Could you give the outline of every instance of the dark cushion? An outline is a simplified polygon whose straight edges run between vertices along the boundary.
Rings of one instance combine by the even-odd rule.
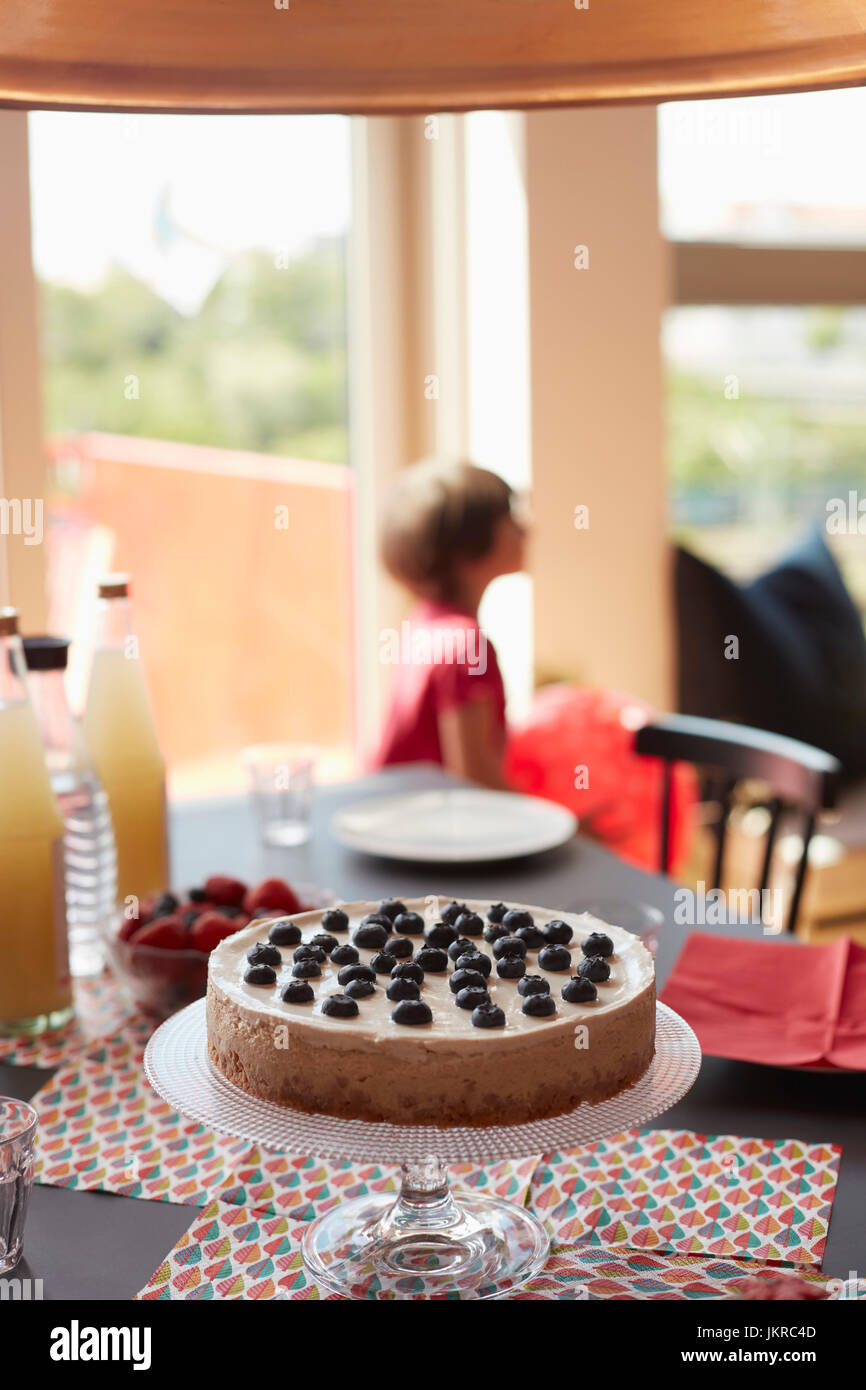
[[[799,739],[834,754],[852,776],[866,772],[866,641],[862,621],[821,532],[815,528],[772,570],[743,587],[684,549],[677,548],[675,572],[678,637],[680,710],[685,713],[740,722]],[[726,659],[726,641],[733,635],[739,639],[739,659]]]

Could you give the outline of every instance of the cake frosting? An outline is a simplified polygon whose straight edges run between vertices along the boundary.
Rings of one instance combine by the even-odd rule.
[[[544,970],[533,947],[525,952],[526,973],[543,977],[556,1010],[547,1018],[526,1013],[518,979],[499,977],[492,943],[479,936],[471,944],[491,959],[486,994],[505,1016],[499,1027],[478,1027],[472,1010],[458,1007],[449,982],[456,966],[450,958],[445,972],[424,973],[419,996],[433,1014],[429,1022],[413,1026],[394,1021],[395,1002],[385,995],[390,976],[377,974],[373,993],[357,1000],[357,1015],[343,1018],[324,1012],[328,1000],[345,992],[337,976],[343,967],[326,958],[319,963],[320,974],[308,980],[314,996],[309,1003],[288,1003],[280,996],[293,975],[295,945],[281,946],[272,967],[275,978],[262,985],[248,981],[250,950],[267,941],[274,922],[263,918],[222,942],[210,955],[207,1010],[209,1051],[213,1062],[230,1080],[254,1094],[296,1108],[375,1120],[437,1125],[514,1123],[609,1098],[641,1077],[654,1055],[655,987],[653,958],[636,936],[593,917],[509,904],[529,914],[540,931],[553,921],[564,922],[574,933],[561,958],[562,969]],[[580,943],[594,932],[605,933],[614,948],[607,961],[610,978],[596,983],[596,999],[572,1004],[562,997],[562,989],[585,959]],[[377,911],[377,903],[342,903],[349,929],[334,933],[341,945],[352,940],[364,917]],[[441,920],[448,898],[404,899],[406,910],[422,915],[427,930]],[[324,930],[321,910],[291,917],[305,944]],[[489,902],[474,900],[464,903],[488,925]],[[359,964],[368,965],[378,950],[356,944]],[[410,937],[414,953],[426,947],[421,935]]]

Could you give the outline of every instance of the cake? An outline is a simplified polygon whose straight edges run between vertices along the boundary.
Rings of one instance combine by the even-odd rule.
[[[609,1099],[639,1080],[654,1056],[655,984],[653,958],[637,936],[591,917],[516,905],[430,897],[405,901],[361,902],[275,919],[261,919],[220,943],[210,956],[207,997],[208,1048],[212,1062],[226,1078],[252,1095],[302,1110],[376,1121],[444,1126],[518,1123]]]

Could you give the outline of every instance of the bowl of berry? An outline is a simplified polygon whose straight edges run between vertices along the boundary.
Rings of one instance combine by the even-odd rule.
[[[162,1019],[205,994],[209,954],[220,942],[257,918],[276,918],[331,904],[333,896],[307,884],[292,886],[284,880],[271,877],[254,886],[227,875],[212,875],[199,887],[167,892],[141,901],[136,914],[119,913],[106,932],[106,949],[110,967],[126,988],[137,1008]]]

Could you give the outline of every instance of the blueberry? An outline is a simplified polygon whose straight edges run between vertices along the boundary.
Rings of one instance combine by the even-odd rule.
[[[412,961],[399,961],[393,968],[391,974],[391,979],[398,978],[411,980],[420,985],[423,981],[424,977],[424,972],[420,965]]]
[[[403,977],[391,978],[386,989],[386,996],[390,1001],[397,1002],[404,1000],[416,1000],[420,998],[420,985],[414,980]]]
[[[491,923],[484,931],[484,939],[489,943],[493,943],[499,939],[510,935],[508,928],[500,923]]]
[[[337,978],[340,985],[344,986],[353,980],[362,979],[375,984],[375,972],[369,965],[358,963],[350,963],[339,970]]]
[[[377,974],[385,974],[389,975],[397,962],[396,957],[389,952],[385,951],[377,952],[371,959],[370,966]]]
[[[474,1010],[480,1006],[491,1003],[486,987],[482,986],[468,986],[460,990],[455,997],[457,1007],[468,1010]]]
[[[449,976],[449,988],[456,995],[462,988],[479,987],[486,990],[486,980],[484,975],[472,969],[457,969]]]
[[[394,957],[400,959],[405,959],[411,957],[413,950],[413,944],[409,938],[403,937],[394,937],[388,939],[387,948],[388,953]]]
[[[478,937],[482,935],[484,928],[484,923],[481,917],[474,911],[462,913],[457,919],[454,925],[459,933],[468,937]]]
[[[610,976],[610,967],[605,959],[600,956],[588,956],[578,964],[577,971],[578,975],[597,984],[608,980]]]
[[[398,1002],[391,1014],[392,1021],[398,1024],[414,1026],[424,1025],[432,1022],[433,1015],[428,1005],[421,1000],[413,1000],[408,999]]]
[[[534,920],[529,910],[518,908],[508,910],[502,919],[502,924],[507,927],[510,932],[514,932],[521,927],[532,927],[535,925]]]
[[[207,901],[207,894],[204,888],[191,888],[187,895],[190,902],[199,903]]]
[[[185,926],[190,927],[196,921],[200,911],[196,907],[194,909],[180,912],[180,918]]]
[[[525,997],[522,1007],[522,1012],[529,1016],[543,1018],[556,1014],[556,1007],[554,999],[548,994],[535,993]]]
[[[248,967],[243,977],[245,982],[251,985],[266,986],[276,984],[276,973],[272,966],[265,964],[253,964]]]
[[[497,938],[493,945],[493,954],[495,959],[499,960],[507,956],[517,956],[521,958],[526,956],[527,948],[525,944],[519,937],[508,935]]]
[[[447,948],[449,957],[452,961],[456,961],[460,956],[468,952],[473,952],[476,948],[474,942],[467,938],[463,937],[457,937]]]
[[[491,958],[485,954],[477,951],[472,951],[460,956],[455,963],[456,970],[466,969],[478,972],[486,979],[490,974],[492,966]]]
[[[347,930],[349,925],[349,919],[347,914],[342,908],[333,908],[324,912],[321,921],[321,925],[324,930],[330,932],[343,932]]]
[[[338,939],[332,935],[325,933],[321,933],[314,936],[311,940],[309,944],[318,947],[328,955],[339,945]]]
[[[296,978],[303,979],[316,978],[321,976],[321,967],[319,961],[315,958],[311,956],[305,956],[296,961],[292,968],[292,975]]]
[[[505,1027],[505,1015],[503,1010],[492,1002],[488,1001],[477,1005],[472,1011],[472,1025],[478,1028],[488,1029]]]
[[[365,998],[375,993],[375,986],[369,981],[365,979],[356,979],[349,982],[344,988],[344,993],[354,999]]]
[[[354,946],[348,943],[342,943],[333,949],[330,955],[331,962],[340,966],[356,963],[359,959],[359,952]]]
[[[329,1017],[344,1018],[349,1018],[357,1016],[359,1012],[358,1006],[355,1000],[346,994],[335,994],[326,997],[322,1002],[321,1012]]]
[[[567,923],[560,919],[553,919],[544,926],[542,930],[545,938],[549,943],[567,945],[573,938],[573,929]]]
[[[454,925],[461,914],[468,913],[470,910],[465,903],[459,903],[454,899],[445,906],[441,913],[441,920],[450,925]]]
[[[545,944],[545,938],[542,933],[535,925],[531,927],[519,927],[514,934],[523,940],[528,950],[537,950]]]
[[[386,945],[389,935],[389,930],[379,923],[368,922],[360,925],[353,934],[352,940],[355,945],[367,949],[378,950]]]
[[[393,925],[395,930],[404,935],[410,936],[422,934],[424,929],[424,920],[420,914],[411,911],[398,915],[394,920]]]
[[[377,915],[384,915],[393,923],[398,916],[407,912],[406,906],[401,900],[387,899],[378,904]]]
[[[570,978],[563,986],[561,992],[562,998],[568,1002],[575,1003],[586,1003],[597,999],[597,991],[594,984],[589,980],[578,975]]]
[[[284,1002],[292,1004],[305,1004],[313,1001],[315,996],[313,988],[305,979],[291,979],[284,987],[281,993],[281,997]]]
[[[179,899],[173,894],[167,891],[157,899],[153,907],[151,915],[152,919],[160,917],[174,914],[179,906]]]
[[[301,930],[298,924],[287,918],[274,920],[269,929],[268,936],[270,942],[279,946],[286,946],[298,944],[301,939]]]
[[[427,946],[420,949],[414,956],[415,963],[419,965],[425,973],[442,973],[448,969],[448,956],[445,950]]]
[[[282,956],[276,946],[266,943],[256,943],[247,953],[246,959],[250,965],[264,964],[275,966],[281,964]]]
[[[490,923],[500,924],[508,909],[504,903],[500,902],[490,906],[487,913],[487,918]]]
[[[375,925],[383,926],[389,933],[393,925],[390,917],[383,913],[376,911],[365,915],[361,920],[360,926]]]
[[[216,907],[217,912],[230,919],[234,919],[243,915],[243,910],[236,906],[229,906],[224,905]]]
[[[305,959],[311,959],[321,963],[327,959],[324,949],[320,946],[311,942],[309,943],[304,943],[296,947],[293,953],[293,958],[295,962]]]
[[[497,961],[497,973],[501,979],[520,979],[525,973],[526,968],[525,961],[520,956],[506,956]]]
[[[520,980],[518,986],[518,993],[524,997],[536,994],[549,994],[550,990],[549,982],[541,976],[537,975],[525,975]]]
[[[446,948],[458,939],[458,933],[455,927],[444,922],[438,922],[427,928],[424,933],[424,938],[427,946]]]
[[[610,957],[614,951],[614,944],[611,938],[605,933],[593,932],[581,942],[581,949],[586,957]]]
[[[571,954],[566,946],[555,944],[548,944],[538,953],[538,963],[541,968],[548,971],[567,971],[571,969]]]

